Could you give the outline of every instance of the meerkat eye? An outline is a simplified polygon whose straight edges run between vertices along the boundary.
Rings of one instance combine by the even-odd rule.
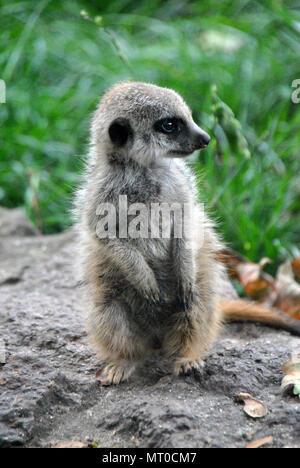
[[[155,123],[154,127],[156,131],[167,134],[171,134],[179,131],[179,123],[178,119],[174,118],[165,118]]]
[[[169,133],[173,132],[177,127],[175,122],[172,120],[165,120],[167,121],[163,121],[161,125],[161,128],[164,132]]]

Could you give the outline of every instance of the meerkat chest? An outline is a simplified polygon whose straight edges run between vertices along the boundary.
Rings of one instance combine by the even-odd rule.
[[[182,231],[186,221],[186,216],[190,211],[185,207],[193,205],[192,193],[184,173],[173,164],[171,167],[157,167],[137,172],[128,170],[124,173],[106,180],[99,193],[104,202],[103,223],[107,222],[107,205],[109,204],[113,210],[112,219],[116,220],[116,235],[131,241],[143,251],[146,257],[154,258],[160,249],[160,258],[169,257],[169,244],[174,235],[178,236],[178,231]]]
[[[135,177],[128,177],[120,191],[120,195],[126,195],[130,203],[143,203],[147,205],[154,203],[183,203],[191,200],[189,187],[185,175],[178,170],[175,165],[170,168],[161,168],[159,167],[151,169],[135,174]]]
[[[127,209],[128,230],[137,243],[147,256],[148,253],[152,259],[159,250],[160,258],[168,257],[169,253],[169,245],[170,241],[175,235],[180,237],[184,228],[186,217],[190,211],[187,207],[193,204],[193,200],[187,183],[183,174],[175,168],[171,170],[165,171],[157,169],[147,173],[141,178],[137,179],[136,184],[125,187],[122,196]]]

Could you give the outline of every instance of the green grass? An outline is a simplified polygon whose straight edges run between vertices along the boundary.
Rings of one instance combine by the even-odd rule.
[[[109,2],[85,1],[29,1],[0,2],[0,78],[5,80],[7,88],[7,104],[0,104],[0,203],[9,207],[24,206],[29,217],[47,234],[66,228],[70,222],[68,211],[81,168],[81,161],[87,145],[89,118],[100,96],[108,86],[119,80],[131,78],[174,88],[182,94],[193,110],[195,120],[215,137],[211,146],[194,164],[202,177],[202,197],[219,223],[225,239],[236,249],[255,260],[267,255],[279,262],[300,245],[300,105],[291,103],[292,81],[300,76],[300,4],[296,1],[267,0],[263,2],[242,0],[228,1],[184,1],[178,2],[113,0]],[[216,84],[218,95],[233,111],[242,128],[230,117],[228,122],[213,108],[211,84]],[[102,15],[102,28],[82,19],[79,12],[84,9],[92,16]],[[108,31],[115,36],[122,58],[117,52]],[[248,143],[237,144],[242,134]],[[249,149],[252,158],[246,158],[244,147]]]

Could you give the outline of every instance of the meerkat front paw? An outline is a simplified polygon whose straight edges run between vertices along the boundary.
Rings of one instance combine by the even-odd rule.
[[[162,300],[159,287],[158,286],[157,282],[154,276],[147,283],[147,284],[142,287],[141,288],[141,293],[143,297],[149,304],[153,304],[156,305],[160,304]]]
[[[200,372],[203,370],[204,366],[204,362],[200,359],[195,359],[195,360],[187,358],[183,358],[176,360],[173,367],[173,371],[175,375],[187,375],[193,372],[193,371]]]
[[[110,363],[106,364],[104,368],[97,372],[96,376],[100,382],[101,386],[108,386],[120,383],[126,381],[135,370],[135,365],[130,363]]]

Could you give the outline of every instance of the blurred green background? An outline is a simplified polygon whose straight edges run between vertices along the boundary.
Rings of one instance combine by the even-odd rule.
[[[300,78],[300,2],[272,0],[259,1],[199,1],[120,0],[104,1],[0,1],[0,78],[6,81],[8,103],[0,105],[0,204],[10,207],[23,206],[28,215],[44,233],[54,233],[70,225],[69,209],[82,166],[82,158],[87,148],[89,119],[101,94],[113,83],[127,78],[146,81],[173,88],[183,95],[193,111],[195,120],[214,137],[211,146],[192,162],[199,174],[201,195],[228,243],[234,248],[254,260],[268,255],[277,263],[293,253],[300,244],[300,105],[291,102],[293,80]],[[80,16],[81,9],[87,11],[91,18],[98,16],[100,27]]]

